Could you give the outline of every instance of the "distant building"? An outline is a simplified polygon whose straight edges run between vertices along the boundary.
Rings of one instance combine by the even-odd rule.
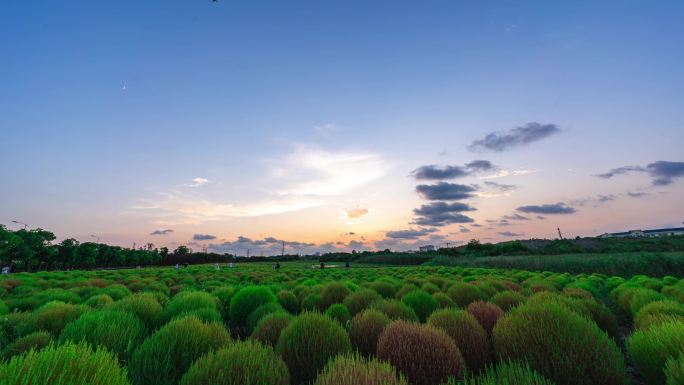
[[[426,246],[421,246],[419,247],[419,251],[422,252],[435,251],[435,246],[433,245],[424,245]]]
[[[599,236],[599,238],[611,238],[616,237],[620,238],[629,237],[652,237],[669,236],[684,235],[684,226],[679,228],[669,228],[646,230],[632,230],[623,232],[611,233],[605,233]]]

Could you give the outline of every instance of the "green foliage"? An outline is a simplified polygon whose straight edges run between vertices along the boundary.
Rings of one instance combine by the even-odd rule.
[[[155,328],[157,321],[160,317],[163,310],[161,305],[153,294],[147,293],[137,293],[115,302],[105,307],[105,309],[125,311],[130,313],[136,316],[143,321],[147,328],[151,330]]]
[[[376,309],[380,311],[386,315],[392,320],[418,321],[418,317],[413,309],[398,300],[392,299],[384,299],[386,300],[377,301],[372,304],[370,308]]]
[[[482,326],[486,332],[490,335],[499,318],[501,318],[504,314],[503,310],[496,305],[482,301],[477,301],[469,304],[466,310],[475,317]]]
[[[409,385],[404,376],[397,372],[396,369],[389,364],[373,358],[366,358],[357,354],[351,354],[349,355],[340,355],[330,361],[316,379],[315,385]]]
[[[334,304],[338,304],[343,302],[344,300],[351,292],[343,283],[333,282],[326,285],[321,294],[322,299],[321,310],[325,310]]]
[[[666,377],[666,385],[679,385],[684,384],[684,354],[680,354],[675,357],[671,357],[667,360],[664,372]]]
[[[673,357],[677,357],[680,353],[684,352],[684,323],[675,321],[652,326],[647,330],[638,330],[630,336],[626,343],[627,349],[631,357],[649,384],[656,385],[665,384],[666,378],[664,371],[667,360]]]
[[[527,360],[532,368],[559,385],[576,385],[589,384],[621,385],[627,383],[626,371],[622,354],[613,341],[592,322],[559,304],[552,303],[526,304],[516,308],[499,320],[493,331],[493,340],[496,352],[501,360]]]
[[[508,291],[503,291],[496,294],[491,298],[491,302],[495,304],[499,307],[506,312],[522,303],[526,300],[525,296],[515,291],[507,290]]]
[[[428,293],[419,289],[420,290],[415,290],[403,296],[401,302],[410,307],[416,314],[421,322],[425,322],[427,318],[432,312],[440,307],[439,303]]]
[[[3,315],[7,314],[9,313],[9,309],[7,305],[1,300],[0,301],[0,316]]]
[[[219,299],[220,305],[220,311],[223,318],[227,321],[229,320],[229,316],[230,302],[232,298],[236,291],[230,286],[222,286],[212,291],[212,293],[215,297]]]
[[[74,320],[87,311],[87,308],[81,305],[68,304],[60,302],[49,302],[33,312],[30,317],[30,326],[31,330],[44,330],[50,332],[53,336],[58,336],[61,332],[65,325]]]
[[[272,313],[265,316],[259,321],[250,338],[257,340],[263,344],[275,347],[283,330],[287,327],[293,316],[288,313],[280,312]]]
[[[277,293],[277,299],[281,306],[291,314],[295,314],[299,313],[299,302],[296,297],[291,291],[287,290],[282,290]]]
[[[345,353],[351,351],[351,344],[348,334],[341,325],[324,315],[306,312],[292,320],[282,332],[275,350],[283,358],[289,369],[293,384],[298,384],[312,381],[316,376],[317,372],[325,366],[329,359],[341,353]]]
[[[502,362],[495,366],[487,368],[485,372],[478,376],[474,376],[466,379],[461,385],[551,385],[555,384],[531,369],[528,364],[517,362]],[[448,385],[455,384],[455,382],[449,382]]]
[[[391,321],[386,315],[379,311],[374,309],[367,309],[354,316],[351,322],[349,330],[349,334],[352,346],[362,354],[366,356],[370,356],[376,353],[378,340],[384,329]]]
[[[469,370],[477,372],[483,369],[492,359],[492,352],[489,339],[487,333],[474,316],[466,311],[452,308],[450,309],[441,309],[434,312],[428,319],[428,324],[442,330],[454,341],[460,352]]]
[[[77,384],[100,385],[129,385],[125,370],[120,367],[115,356],[104,349],[94,350],[86,344],[79,344],[67,343],[59,346],[49,346],[39,351],[31,350],[24,354],[16,356],[0,365],[0,383],[4,384],[39,385],[72,385]]]
[[[268,302],[258,307],[253,311],[249,315],[247,319],[247,333],[251,334],[254,329],[257,325],[260,320],[265,316],[272,313],[279,312],[285,312],[278,302]]]
[[[269,302],[276,302],[277,298],[269,288],[262,286],[248,286],[239,290],[232,298],[230,304],[230,318],[232,323],[237,326],[245,327],[248,315],[258,307]]]
[[[98,294],[100,295],[95,295],[89,298],[84,304],[94,309],[99,309],[114,302],[112,298],[109,295],[105,294]]]
[[[8,359],[15,355],[21,354],[32,349],[39,350],[49,345],[52,341],[52,335],[45,331],[38,331],[16,339],[5,348],[2,352],[2,358]]]
[[[634,324],[636,329],[641,329],[655,316],[661,316],[665,315],[670,316],[680,316],[684,318],[684,307],[681,303],[670,300],[664,300],[660,301],[655,301],[641,307],[634,318]]]
[[[348,309],[342,304],[336,303],[331,306],[325,311],[325,315],[337,321],[344,326],[352,319],[351,315]]]
[[[156,384],[161,385],[175,385],[195,360],[207,353],[229,344],[231,339],[227,331],[222,325],[214,323],[206,324],[191,316],[171,321],[143,342],[133,355],[128,366],[129,374],[133,384],[138,385]]]
[[[101,346],[114,353],[121,361],[127,361],[131,354],[142,342],[147,335],[147,331],[143,323],[135,316],[127,312],[112,310],[100,310],[86,313],[74,321],[66,325],[59,336],[59,343],[67,341],[79,342],[84,341],[97,348]]]
[[[373,290],[379,294],[384,298],[394,298],[396,291],[396,287],[392,284],[386,281],[379,280],[371,283],[368,286],[369,289]]]
[[[380,295],[374,291],[369,289],[361,289],[349,295],[344,299],[343,303],[347,308],[350,312],[352,316],[357,314],[365,309],[372,303],[381,299]]]
[[[290,385],[290,378],[287,367],[281,358],[273,352],[272,348],[264,346],[254,340],[236,342],[228,346],[209,353],[198,359],[189,369],[182,378],[180,383],[182,385]]]
[[[400,321],[395,321],[386,327],[379,338],[377,350],[378,358],[388,362],[405,375],[412,385],[434,385],[446,380],[450,377],[461,378],[465,366],[459,350],[452,339],[447,336],[442,330],[433,327]]]
[[[453,300],[456,305],[465,308],[471,303],[480,300],[486,299],[484,295],[479,288],[473,285],[460,282],[457,282],[451,285],[447,291],[447,295]]]
[[[220,305],[218,299],[209,293],[198,291],[186,291],[180,293],[173,297],[171,301],[159,316],[158,324],[163,324],[174,318],[177,318],[186,314],[194,312],[201,309],[210,309],[218,311]]]

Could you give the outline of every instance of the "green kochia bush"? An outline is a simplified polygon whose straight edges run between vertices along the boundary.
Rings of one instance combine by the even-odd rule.
[[[484,368],[492,359],[492,353],[488,336],[485,330],[473,315],[464,310],[452,308],[450,309],[441,309],[434,312],[428,319],[428,324],[443,330],[448,336],[452,338],[459,350],[469,370],[477,372]]]
[[[304,313],[291,321],[281,334],[276,349],[288,366],[293,384],[299,384],[311,381],[316,377],[317,372],[325,366],[329,359],[341,353],[345,353],[351,351],[351,344],[348,334],[340,324],[326,316],[316,313]]]
[[[287,327],[293,316],[288,313],[280,312],[276,312],[267,315],[260,320],[250,337],[251,338],[261,342],[261,343],[275,347],[284,328]]]
[[[418,321],[418,317],[415,313],[411,308],[400,301],[395,299],[384,299],[386,300],[377,301],[372,304],[370,308],[376,309],[380,311],[386,315],[392,320]]]
[[[650,323],[650,319],[654,317],[658,317],[666,315],[669,316],[675,316],[684,318],[684,305],[678,302],[670,300],[665,300],[659,301],[652,302],[642,307],[637,313],[634,319],[634,324],[635,328],[640,329],[644,327],[648,323]]]
[[[350,294],[351,292],[346,286],[341,283],[333,282],[326,285],[321,295],[322,297],[322,311],[328,308],[334,304],[342,303],[346,296]]]
[[[376,353],[378,340],[384,329],[391,321],[386,315],[379,311],[374,309],[367,309],[354,316],[351,322],[349,334],[353,347],[366,356],[374,355]]]
[[[157,320],[162,312],[163,311],[162,306],[155,297],[155,296],[149,293],[141,293],[128,296],[105,307],[104,309],[125,311],[134,315],[144,322],[148,329],[152,330],[156,325]]]
[[[290,385],[290,379],[288,368],[280,357],[274,353],[271,347],[266,347],[255,341],[250,340],[246,341],[239,341],[221,349],[211,352],[197,360],[189,369],[179,382],[182,385]]]
[[[419,289],[420,290],[415,290],[403,296],[401,302],[410,307],[416,314],[421,322],[425,322],[427,318],[432,312],[440,307],[439,303],[428,293]]]
[[[378,342],[377,354],[380,359],[390,363],[406,376],[412,385],[434,385],[446,380],[450,377],[461,379],[464,368],[464,363],[460,352],[453,341],[442,330],[429,326],[401,321],[395,321],[384,329]]]
[[[242,327],[246,326],[248,315],[258,307],[269,302],[277,302],[277,298],[269,288],[264,286],[248,286],[239,290],[232,298],[230,304],[230,317],[231,321],[235,326]]]
[[[671,357],[667,360],[665,370],[666,381],[666,385],[679,385],[684,384],[684,354],[681,354],[676,357]]]
[[[109,295],[105,294],[101,294],[90,297],[84,304],[90,307],[95,309],[99,309],[114,302],[112,298]]]
[[[12,356],[26,352],[32,349],[39,350],[48,345],[52,342],[52,335],[45,331],[38,331],[19,338],[18,338],[8,345],[2,352],[2,356],[7,359],[11,358]]]
[[[77,342],[86,341],[95,348],[102,346],[117,355],[120,360],[126,361],[133,352],[142,342],[146,336],[147,331],[143,323],[135,316],[127,312],[111,310],[103,310],[86,313],[74,321],[66,325],[59,338],[59,342],[72,341]]]
[[[172,385],[177,384],[179,380],[195,360],[207,353],[230,343],[231,339],[227,331],[222,325],[216,323],[206,324],[191,316],[171,321],[161,328],[144,342],[134,353],[128,367],[132,382],[137,385],[157,384],[162,385]]]
[[[344,299],[343,304],[347,307],[351,314],[353,316],[365,309],[373,302],[381,300],[382,297],[374,291],[369,289],[361,289],[349,295]]]
[[[491,298],[491,302],[495,304],[505,311],[508,311],[526,300],[526,297],[518,292],[507,290],[496,294]]]
[[[159,325],[163,324],[174,318],[197,311],[201,309],[211,309],[218,312],[220,304],[218,299],[209,293],[196,291],[190,291],[177,294],[166,307],[159,317]]]
[[[299,302],[297,298],[291,291],[287,290],[282,290],[278,292],[277,297],[278,301],[282,307],[292,314],[297,314],[299,311]]]
[[[478,376],[471,377],[465,380],[461,385],[554,385],[554,383],[548,380],[538,373],[530,369],[529,365],[518,362],[503,362],[493,367],[488,367],[486,371]],[[455,384],[455,382],[449,382],[448,385]]]
[[[666,363],[668,359],[677,356],[684,351],[684,322],[679,322],[675,321],[652,326],[647,330],[639,330],[632,334],[627,341],[627,349],[631,357],[650,385],[656,385],[665,384],[665,375],[664,371]]]
[[[120,367],[115,356],[104,349],[94,350],[86,344],[79,344],[67,343],[59,346],[49,346],[39,351],[33,350],[0,364],[0,383],[5,384],[38,385],[72,385],[77,384],[100,385],[129,385],[125,370]]]
[[[450,286],[447,292],[449,296],[458,306],[462,307],[466,307],[472,302],[485,299],[485,296],[479,288],[473,285],[468,284],[460,282],[457,282]]]
[[[32,330],[45,330],[51,333],[52,335],[57,336],[61,333],[63,327],[68,323],[74,320],[89,309],[81,305],[68,304],[60,302],[49,302],[31,313],[29,322]]]
[[[250,314],[247,319],[247,333],[251,334],[258,323],[263,317],[269,314],[277,312],[286,312],[280,305],[278,302],[268,302],[258,307],[253,311]]]
[[[340,355],[330,362],[318,376],[314,385],[408,385],[406,378],[395,370],[390,364],[373,359],[368,359],[356,354]]]
[[[622,385],[627,383],[626,371],[622,353],[611,339],[592,322],[557,303],[541,303],[529,305],[523,305],[515,309],[499,320],[493,331],[493,340],[496,352],[501,360],[527,360],[532,368],[559,385]]]
[[[337,321],[344,326],[351,320],[351,315],[348,309],[342,304],[337,303],[332,305],[325,311],[325,315]]]

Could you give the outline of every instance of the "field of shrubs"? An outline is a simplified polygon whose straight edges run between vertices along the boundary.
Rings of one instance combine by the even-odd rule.
[[[278,271],[268,265],[250,264],[216,270],[213,266],[95,271],[20,273],[0,277],[0,384],[184,385],[261,384],[373,385],[377,384],[450,385],[561,385],[684,384],[684,280],[669,276],[658,278],[637,275],[628,279],[602,275],[454,267],[368,267],[313,269],[309,266],[285,263]]]

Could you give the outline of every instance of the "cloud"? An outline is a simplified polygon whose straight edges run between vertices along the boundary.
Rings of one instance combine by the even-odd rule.
[[[523,216],[519,214],[516,213],[512,215],[504,215],[502,218],[506,220],[522,221],[526,221],[530,220],[530,218]]]
[[[210,180],[205,178],[199,177],[192,179],[191,183],[187,184],[183,185],[185,186],[190,187],[197,187],[202,186],[210,182]]]
[[[470,198],[474,196],[473,192],[475,192],[478,188],[471,186],[444,182],[440,182],[432,185],[426,185],[422,184],[416,186],[416,190],[424,199],[431,200],[458,200]]]
[[[244,236],[239,236],[233,241],[227,241],[215,244],[210,244],[207,250],[218,253],[227,253],[244,256],[248,254],[253,256],[260,255],[270,256],[275,255],[280,255],[283,251],[284,244],[284,254],[313,254],[317,252],[325,253],[328,252],[351,251],[341,240],[337,244],[330,242],[319,244],[297,241],[287,241],[272,236],[261,239],[254,239]]]
[[[481,179],[493,179],[506,177],[511,176],[515,176],[526,175],[538,172],[538,169],[528,169],[520,168],[518,169],[499,169],[496,173],[478,177]]]
[[[490,181],[486,181],[482,184],[489,190],[487,191],[480,191],[476,194],[481,197],[490,198],[504,196],[509,196],[517,190],[517,186],[509,184],[503,184],[495,182]]]
[[[471,232],[471,230],[463,226],[460,226],[459,231],[461,233],[467,233]]]
[[[193,240],[213,240],[217,238],[216,236],[208,234],[194,234],[193,236]]]
[[[568,206],[564,203],[559,202],[554,204],[532,205],[518,207],[517,210],[518,211],[526,213],[545,214],[571,214],[577,211],[572,207]]]
[[[526,235],[523,233],[516,233],[508,231],[504,231],[502,232],[498,232],[498,234],[503,236],[510,237],[518,237]]]
[[[345,209],[346,214],[348,219],[358,219],[368,214],[369,213],[369,209],[365,208],[356,208],[354,209]]]
[[[627,192],[627,194],[629,197],[636,198],[640,198],[649,194],[645,193],[646,192]]]
[[[500,152],[541,140],[561,132],[560,127],[555,124],[544,124],[536,122],[530,122],[523,126],[519,126],[504,132],[490,133],[485,136],[485,138],[474,141],[468,148],[472,151],[484,149]]]
[[[166,229],[162,230],[156,230],[149,234],[152,235],[166,235],[173,232],[175,230],[169,229]]]
[[[357,234],[354,232],[348,232],[343,234],[346,236],[353,236]]]
[[[616,199],[616,195],[610,194],[606,195],[602,194],[599,194],[596,199],[597,199],[597,201],[602,203],[612,201]]]
[[[449,165],[442,167],[435,165],[428,165],[422,166],[412,171],[411,174],[416,180],[442,180],[460,178],[483,172],[497,169],[492,163],[486,160],[474,160],[462,166],[457,166]]]
[[[399,230],[391,231],[387,231],[385,234],[386,238],[395,239],[417,239],[421,237],[437,231],[437,229],[433,228],[422,228],[418,229]]]
[[[647,173],[652,177],[652,186],[665,186],[673,183],[675,179],[684,177],[684,162],[660,161],[656,161],[649,164],[644,167],[640,166],[625,166],[613,169],[605,173],[596,175],[598,178],[609,179],[615,176],[633,172],[638,172]]]
[[[442,202],[435,202],[423,205],[419,208],[413,210],[417,217],[413,220],[415,224],[425,226],[443,226],[456,223],[467,223],[474,222],[474,220],[466,215],[460,214],[461,212],[474,211],[476,209],[466,204],[459,202],[450,203]]]

